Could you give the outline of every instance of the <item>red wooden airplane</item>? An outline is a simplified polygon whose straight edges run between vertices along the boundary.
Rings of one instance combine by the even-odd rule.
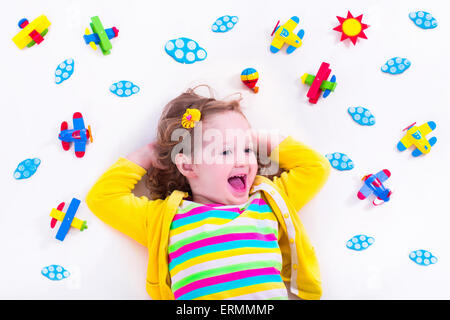
[[[333,74],[329,82],[327,80],[331,72],[331,70],[328,63],[322,62],[322,63],[316,75],[316,76],[306,73],[301,77],[302,83],[309,85],[311,86],[307,94],[310,103],[316,104],[323,91],[323,98],[325,98],[337,87],[336,78]]]

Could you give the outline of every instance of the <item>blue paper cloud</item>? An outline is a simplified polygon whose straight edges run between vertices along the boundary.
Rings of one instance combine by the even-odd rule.
[[[109,89],[113,93],[120,97],[128,97],[140,91],[140,88],[136,85],[129,81],[122,80],[111,85]]]
[[[408,59],[399,57],[396,57],[389,59],[381,68],[382,71],[386,73],[395,74],[400,74],[407,70],[410,67],[411,63]]]
[[[423,29],[431,29],[436,28],[438,24],[436,19],[429,13],[424,11],[415,11],[417,12],[413,12],[409,13],[409,18],[413,21],[415,25]]]
[[[334,152],[335,153],[330,153],[325,155],[325,156],[329,161],[332,167],[340,171],[349,170],[353,169],[354,167],[353,161],[345,154],[344,153]]]
[[[45,267],[41,269],[41,274],[51,280],[56,281],[64,279],[70,276],[70,272],[61,266],[57,265],[50,265]]]
[[[368,109],[367,109],[363,107],[360,106],[356,107],[350,107],[348,108],[348,112],[351,116],[354,121],[359,124],[365,126],[371,126],[375,124],[375,118]]]
[[[374,243],[375,239],[372,237],[365,235],[355,235],[355,236],[348,240],[346,245],[348,249],[351,249],[357,251],[361,251],[366,249]]]
[[[213,24],[211,28],[213,32],[219,32],[223,33],[228,31],[234,28],[235,25],[239,20],[237,16],[232,16],[226,15],[217,19]]]
[[[166,43],[165,48],[166,53],[170,56],[176,61],[180,63],[191,64],[197,61],[201,61],[207,58],[207,54],[206,50],[199,46],[197,42],[191,39],[182,37],[177,39],[170,40]]]
[[[430,252],[426,250],[415,250],[410,253],[409,256],[410,259],[417,264],[423,266],[428,266],[437,263],[437,257],[436,257]]]
[[[72,59],[66,59],[65,61],[59,64],[55,72],[55,82],[56,84],[60,84],[71,77],[74,71],[74,60]]]
[[[37,170],[41,162],[41,160],[37,158],[33,158],[35,159],[27,159],[19,163],[14,173],[14,178],[18,180],[25,179],[26,179],[32,176]]]

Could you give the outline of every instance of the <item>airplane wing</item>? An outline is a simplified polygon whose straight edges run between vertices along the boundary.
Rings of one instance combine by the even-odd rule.
[[[408,134],[407,134],[398,142],[397,147],[397,148],[399,151],[403,151],[410,147],[412,144],[412,142]]]
[[[376,177],[381,181],[379,182],[383,182],[387,180],[391,175],[390,171],[386,169],[385,169],[381,171],[376,174]]]
[[[359,199],[363,200],[369,196],[373,191],[365,184],[364,184],[359,191],[357,195]]]
[[[283,27],[289,31],[291,33],[296,27],[299,22],[299,18],[297,16],[293,16],[281,27]]]
[[[73,114],[73,122],[74,130],[80,130],[85,129],[85,126],[83,118],[81,113],[77,112]]]
[[[75,154],[78,158],[80,158],[84,156],[85,152],[86,145],[86,141],[75,140],[74,142]]]
[[[280,38],[275,36],[271,43],[270,49],[272,53],[277,53],[281,48],[284,44],[284,41]]]
[[[320,67],[313,82],[310,87],[309,92],[308,90],[307,97],[311,99],[309,101],[312,103],[316,103],[320,96],[322,92],[321,93],[320,87],[323,81],[327,80],[331,72],[331,69],[329,69],[329,64],[324,62],[323,62]]]
[[[422,124],[424,125],[419,126],[419,129],[423,136],[425,137],[427,135],[436,128],[436,123],[433,121],[429,121],[429,122]]]
[[[63,241],[66,235],[70,228],[71,224],[80,204],[80,200],[73,198],[65,214],[64,219],[63,219],[60,227],[56,235],[56,239]]]
[[[57,209],[52,209],[50,216],[52,217],[50,226],[53,228],[55,227],[57,221],[59,220],[59,221],[63,220],[65,214],[61,211],[64,209],[65,203],[66,202],[63,202],[58,205]]]
[[[334,74],[329,81],[323,81],[321,86],[320,89],[323,90],[324,90],[323,98],[326,98],[335,88],[337,84],[336,83],[336,77]]]
[[[70,148],[70,143],[66,141],[61,140],[62,146],[65,151],[69,150]],[[61,132],[62,132],[68,129],[68,125],[66,121],[65,121],[61,123]]]

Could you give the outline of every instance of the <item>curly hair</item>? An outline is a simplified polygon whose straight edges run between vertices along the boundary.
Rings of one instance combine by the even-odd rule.
[[[227,101],[214,99],[211,87],[204,85],[200,85],[188,90],[172,100],[164,107],[158,123],[156,140],[154,149],[156,156],[157,166],[152,166],[148,171],[147,187],[149,188],[151,199],[163,199],[170,195],[174,190],[178,190],[192,194],[187,178],[181,174],[172,159],[172,150],[180,141],[174,141],[172,135],[175,130],[180,129],[186,130],[191,134],[193,129],[186,129],[182,127],[181,122],[182,117],[187,108],[194,108],[199,110],[203,121],[212,115],[229,111],[239,112],[246,119],[240,105],[241,96],[237,99]],[[210,98],[199,95],[195,91],[197,88],[202,86],[208,88],[210,94]],[[257,157],[259,170],[263,169],[268,166],[262,164],[258,155]],[[267,177],[272,177],[281,173],[280,172]]]

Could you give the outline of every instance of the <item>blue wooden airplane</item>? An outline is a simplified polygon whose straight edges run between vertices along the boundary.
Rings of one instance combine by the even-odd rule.
[[[77,112],[73,114],[73,125],[74,129],[70,130],[68,129],[68,125],[66,121],[62,122],[61,127],[61,131],[58,137],[61,140],[63,149],[67,151],[70,149],[70,143],[74,143],[75,152],[76,156],[80,158],[84,156],[85,152],[86,144],[89,139],[92,144],[93,140],[90,125],[86,130],[83,118],[81,113]]]
[[[71,227],[75,227],[81,231],[87,229],[87,225],[86,221],[81,220],[75,217],[77,211],[81,201],[73,197],[65,214],[63,211],[65,205],[64,201],[58,205],[57,209],[52,209],[50,216],[52,217],[51,224],[51,228],[54,228],[58,220],[62,222],[59,228],[55,238],[61,241],[64,240],[68,232]]]
[[[370,174],[365,176],[361,179],[364,181],[364,184],[359,191],[357,195],[359,199],[363,200],[373,193],[377,198],[372,202],[375,206],[379,205],[390,200],[391,193],[393,192],[383,186],[383,182],[389,178],[391,174],[389,170],[385,169],[374,175]]]

